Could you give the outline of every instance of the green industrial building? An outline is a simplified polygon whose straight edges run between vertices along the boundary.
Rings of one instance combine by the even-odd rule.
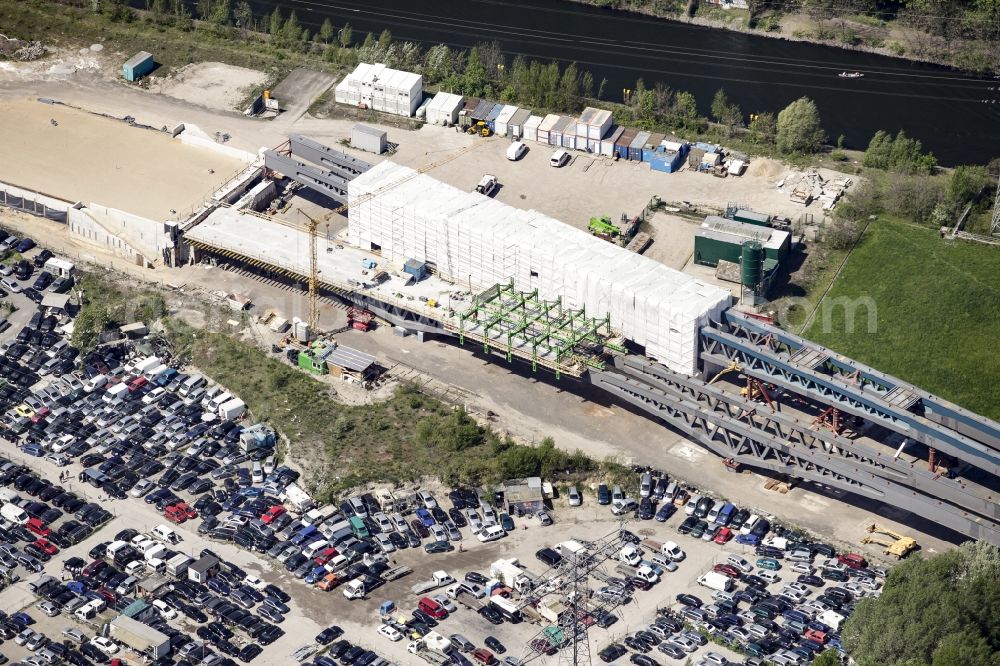
[[[772,260],[780,265],[784,263],[790,251],[790,234],[784,231],[709,215],[696,233],[694,259],[695,263],[715,267],[722,260],[740,264],[741,251],[743,244],[749,240],[755,240],[761,243],[764,250],[765,260]]]

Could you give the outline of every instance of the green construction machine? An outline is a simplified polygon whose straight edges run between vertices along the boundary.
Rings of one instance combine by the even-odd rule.
[[[621,221],[617,225],[613,223],[610,216],[592,217],[589,222],[588,229],[591,234],[618,245],[625,246],[637,233],[641,219],[637,218],[630,219],[626,214],[622,214]]]

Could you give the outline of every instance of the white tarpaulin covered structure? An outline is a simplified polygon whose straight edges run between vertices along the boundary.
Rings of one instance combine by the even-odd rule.
[[[612,326],[634,342],[645,347],[646,353],[679,373],[693,374],[697,372],[698,328],[719,315],[730,303],[729,293],[534,211],[520,210],[475,193],[465,192],[387,160],[355,178],[349,185],[349,242],[365,250],[380,250],[382,257],[400,265],[410,258],[432,264],[440,277],[476,291],[513,280],[518,289],[528,291],[538,288],[540,298],[551,300],[561,296],[566,307],[585,308],[588,315],[598,318],[610,313]]]

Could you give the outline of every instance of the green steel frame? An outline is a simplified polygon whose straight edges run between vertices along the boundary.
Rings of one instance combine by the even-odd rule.
[[[530,292],[517,291],[512,280],[508,283],[495,285],[475,297],[469,309],[459,315],[459,341],[464,345],[468,321],[476,322],[474,328],[481,328],[485,353],[490,352],[491,346],[505,352],[508,363],[514,358],[514,340],[522,340],[531,347],[531,369],[536,370],[540,360],[539,351],[554,356],[556,377],[560,376],[560,369],[568,369],[567,361],[577,360],[587,366],[604,370],[605,364],[598,355],[579,348],[582,344],[588,343],[625,354],[625,348],[611,341],[614,336],[609,315],[602,318],[588,317],[584,308],[577,309],[565,307],[560,297],[552,301],[540,300],[537,289]],[[495,343],[498,337],[506,340],[506,349]]]

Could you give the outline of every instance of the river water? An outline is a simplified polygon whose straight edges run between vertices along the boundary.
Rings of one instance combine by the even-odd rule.
[[[368,33],[388,28],[395,39],[468,48],[480,41],[498,40],[510,59],[517,54],[546,61],[576,62],[594,74],[595,86],[607,78],[603,96],[616,102],[641,76],[649,87],[658,80],[675,89],[689,90],[697,97],[701,111],[707,115],[714,92],[721,86],[746,114],[764,110],[777,111],[803,94],[815,100],[831,141],[844,134],[848,148],[864,148],[875,131],[882,128],[893,133],[900,129],[922,141],[944,165],[984,162],[1000,154],[1000,79],[984,79],[937,66],[817,45],[742,34],[550,0],[283,0],[278,3],[286,14],[293,8],[301,22],[314,32],[328,16],[337,29],[348,21],[358,42]],[[272,12],[274,0],[250,0],[257,15]],[[861,79],[840,79],[841,71],[865,73]]]

